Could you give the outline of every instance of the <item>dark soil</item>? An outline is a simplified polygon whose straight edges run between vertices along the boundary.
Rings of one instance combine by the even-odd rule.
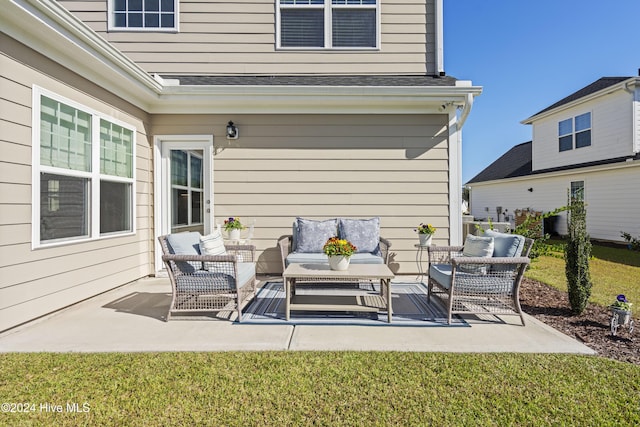
[[[520,294],[520,300],[523,311],[548,325],[565,334],[580,341],[597,352],[600,356],[624,362],[640,365],[640,321],[636,317],[634,330],[630,334],[627,327],[619,326],[616,337],[612,335],[610,323],[612,315],[608,308],[590,303],[582,314],[576,316],[571,312],[567,293],[536,281],[524,278],[522,284]]]

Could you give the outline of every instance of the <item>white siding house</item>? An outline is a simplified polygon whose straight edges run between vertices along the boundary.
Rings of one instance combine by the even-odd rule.
[[[609,241],[622,241],[621,232],[627,232],[635,236],[640,235],[640,223],[637,216],[640,211],[640,198],[636,196],[640,187],[640,139],[638,131],[640,127],[640,77],[613,77],[602,78],[522,122],[533,126],[533,141],[515,146],[467,183],[470,188],[470,211],[476,217],[497,219],[496,207],[501,207],[512,219],[515,209],[528,209],[545,212],[567,205],[569,191],[581,188],[587,205],[587,230],[592,238]],[[561,234],[566,233],[566,216],[562,214],[555,231]]]

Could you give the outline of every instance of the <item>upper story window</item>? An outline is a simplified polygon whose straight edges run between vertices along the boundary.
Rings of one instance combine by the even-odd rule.
[[[591,145],[591,113],[589,112],[560,122],[558,127],[559,145],[559,152],[566,151]]]
[[[109,23],[109,28],[113,30],[130,30],[173,31],[177,30],[178,4],[178,0],[110,0]]]
[[[135,129],[108,117],[38,88],[34,88],[34,122],[39,124],[34,127],[33,225],[34,246],[53,243],[93,239],[116,234],[128,234],[134,232],[135,194],[134,162],[135,158]]]
[[[377,48],[379,44],[379,11],[378,0],[278,0],[278,47],[284,48],[367,49]]]

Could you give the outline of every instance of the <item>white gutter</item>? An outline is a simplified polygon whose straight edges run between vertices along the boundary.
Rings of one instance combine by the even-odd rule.
[[[466,100],[463,106],[463,108],[460,117],[458,121],[458,129],[461,130],[472,108],[473,104],[474,98],[472,93],[467,93],[466,96]]]
[[[118,95],[124,99],[145,110],[157,97],[162,90],[162,85],[135,63],[85,24],[56,1],[42,0],[8,0],[3,3],[0,15],[0,27],[5,34],[12,38],[70,69],[87,79]]]

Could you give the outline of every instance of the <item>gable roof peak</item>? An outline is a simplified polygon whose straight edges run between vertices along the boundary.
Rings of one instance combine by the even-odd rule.
[[[617,77],[602,77],[595,81],[549,106],[531,116],[521,123],[530,124],[533,118],[537,116],[590,95],[627,80],[635,78],[631,76],[621,76]]]

